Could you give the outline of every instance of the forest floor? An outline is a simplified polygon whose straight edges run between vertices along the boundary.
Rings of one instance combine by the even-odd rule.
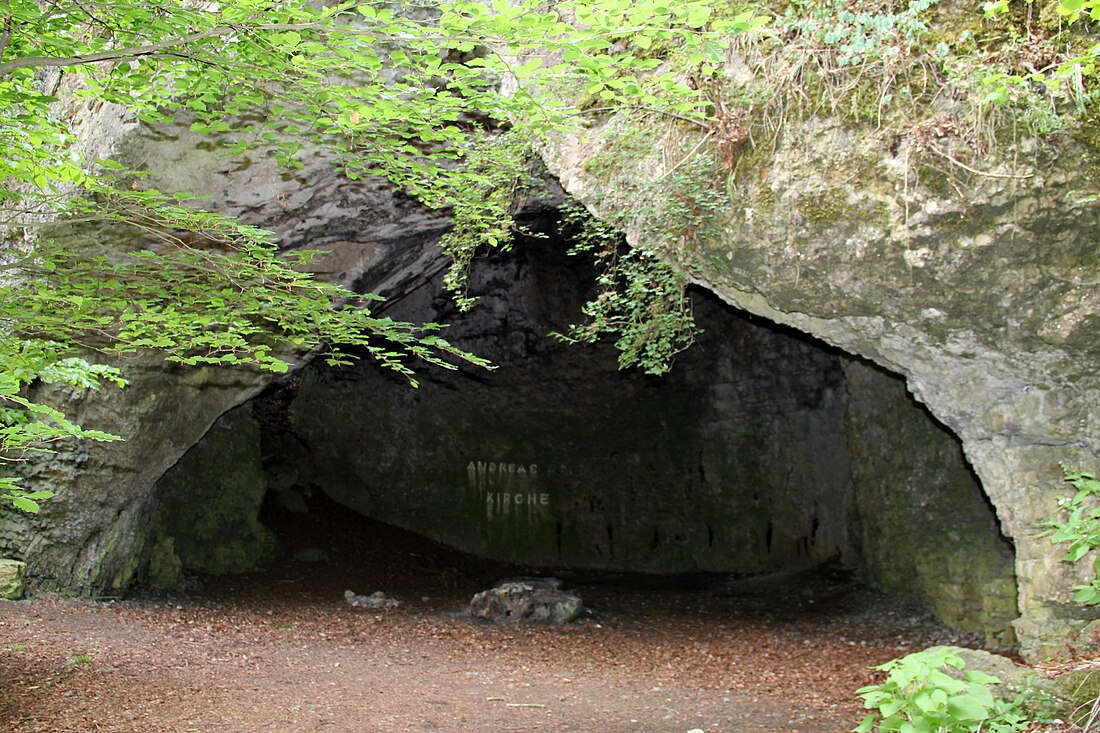
[[[588,610],[580,621],[564,627],[493,625],[471,621],[460,613],[471,596],[502,577],[530,572],[471,558],[387,526],[356,518],[337,525],[311,512],[281,529],[288,556],[262,573],[190,581],[186,592],[93,602],[42,594],[29,601],[0,603],[0,730],[16,733],[253,733],[477,732],[708,733],[838,733],[849,730],[863,717],[853,691],[877,678],[867,667],[931,644],[974,642],[952,636],[916,607],[868,592],[839,574],[739,580],[714,576],[666,579],[574,575],[565,582],[584,598]],[[349,589],[364,595],[379,590],[402,601],[399,609],[373,610],[349,607],[342,594]],[[292,560],[293,552],[308,546],[326,551],[327,561]]]

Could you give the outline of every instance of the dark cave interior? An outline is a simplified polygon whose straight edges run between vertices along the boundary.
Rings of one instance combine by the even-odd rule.
[[[222,418],[229,430],[212,429],[203,443],[231,436],[245,448],[194,449],[164,478],[164,517],[185,571],[226,572],[210,559],[211,531],[236,545],[224,555],[256,563],[272,557],[278,534],[284,557],[312,546],[340,555],[330,539],[354,535],[336,530],[336,505],[489,562],[549,572],[676,580],[786,576],[819,567],[824,578],[839,569],[888,593],[917,600],[953,628],[984,633],[1001,647],[1010,644],[1015,601],[1012,551],[956,439],[910,397],[901,379],[799,333],[734,310],[703,290],[690,293],[701,334],[664,378],[617,369],[614,348],[565,346],[547,334],[567,328],[592,290],[592,267],[551,236],[520,239],[512,250],[477,263],[470,283],[478,304],[460,318],[435,277],[403,292],[384,312],[396,318],[450,323],[446,339],[492,361],[495,370],[421,368],[418,388],[367,361],[331,369],[315,361]],[[224,504],[229,527],[187,520],[171,497],[201,483]],[[251,493],[244,501],[194,475],[222,460],[249,465]],[[355,565],[353,551],[337,564]],[[317,542],[300,537],[312,526]]]

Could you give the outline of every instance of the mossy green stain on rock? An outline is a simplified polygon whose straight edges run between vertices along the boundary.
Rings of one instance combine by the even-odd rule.
[[[116,573],[112,578],[110,584],[111,589],[117,591],[127,589],[139,571],[141,561],[139,553],[130,556],[120,569]]]
[[[9,559],[0,559],[0,599],[11,600],[22,600],[25,590],[25,577],[26,563],[21,561]]]
[[[456,471],[452,490],[457,494],[464,493],[466,500],[459,522],[467,525],[481,553],[508,561],[520,562],[533,557],[560,558],[564,548],[572,549],[560,523],[564,504],[561,476],[552,475],[553,467],[529,463],[517,463],[470,460],[462,473]]]
[[[982,497],[981,488],[967,470],[956,442],[911,402],[901,381],[864,364],[853,362],[846,366],[849,392],[849,439],[853,446],[853,504],[859,519],[858,541],[871,582],[886,591],[915,598],[952,628],[984,632],[987,644],[1006,649],[1014,643],[1011,624],[1018,615],[1012,549],[999,535],[996,519]]]
[[[183,569],[210,574],[232,574],[254,569],[272,558],[276,548],[275,536],[257,520],[267,486],[260,460],[259,427],[244,407],[225,414],[211,429],[210,433],[187,453],[160,481],[157,490],[162,499],[161,521],[166,534],[173,538],[175,552]]]
[[[847,196],[843,193],[832,188],[827,190],[810,192],[800,196],[796,201],[796,209],[814,228],[826,228],[831,227],[843,220],[850,221],[845,215],[848,208]]]
[[[183,565],[175,550],[175,542],[173,538],[161,535],[153,545],[148,562],[146,579],[150,587],[159,590],[167,590],[176,587],[181,581],[183,577]]]

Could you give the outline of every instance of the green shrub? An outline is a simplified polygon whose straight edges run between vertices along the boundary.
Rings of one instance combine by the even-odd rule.
[[[1076,489],[1074,496],[1059,498],[1059,506],[1063,509],[1064,519],[1045,522],[1047,529],[1043,536],[1049,536],[1052,542],[1070,544],[1062,560],[1073,563],[1078,562],[1092,550],[1100,547],[1100,496],[1100,481],[1090,472],[1065,470],[1064,479]],[[1095,577],[1100,573],[1100,556],[1093,561],[1094,576],[1088,583],[1073,587],[1077,592],[1072,599],[1076,602],[1094,605],[1100,603],[1100,578]]]
[[[873,668],[889,673],[884,682],[862,688],[856,692],[864,701],[864,706],[872,710],[854,730],[858,733],[967,733],[978,731],[993,733],[1008,733],[1022,730],[1028,723],[1017,702],[1007,702],[994,695],[989,686],[1001,683],[997,677],[977,670],[962,671],[965,665],[956,647],[935,647],[894,660]]]

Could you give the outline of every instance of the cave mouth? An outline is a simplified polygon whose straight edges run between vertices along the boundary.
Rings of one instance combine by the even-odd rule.
[[[276,541],[256,518],[265,491],[268,511],[307,509],[298,522],[325,538],[336,533],[333,504],[390,526],[399,527],[488,562],[497,576],[514,567],[596,578],[658,579],[667,586],[790,577],[827,579],[840,570],[888,593],[916,600],[954,629],[985,634],[987,646],[1009,648],[1016,607],[1013,553],[956,440],[911,399],[901,379],[802,335],[733,310],[705,291],[693,293],[695,315],[703,332],[665,378],[618,370],[613,349],[570,347],[546,337],[576,319],[594,281],[589,264],[564,254],[565,246],[551,236],[519,241],[513,252],[478,263],[470,285],[479,300],[472,313],[452,320],[453,306],[434,280],[406,289],[385,314],[407,320],[454,322],[446,338],[498,365],[494,372],[421,370],[419,389],[366,361],[335,370],[313,362],[223,419],[225,430],[212,429],[208,440],[239,443],[232,471],[216,471],[218,450],[183,460],[175,470],[219,473],[167,483],[249,485],[250,498],[220,513],[239,525],[220,534],[236,537],[234,549],[212,553],[247,565],[271,557]],[[223,573],[227,568],[188,560],[189,548],[211,549],[207,539],[187,540],[188,518],[166,510],[167,529],[184,568]],[[240,526],[240,506],[251,505],[252,525]],[[309,502],[329,508],[316,515]]]

